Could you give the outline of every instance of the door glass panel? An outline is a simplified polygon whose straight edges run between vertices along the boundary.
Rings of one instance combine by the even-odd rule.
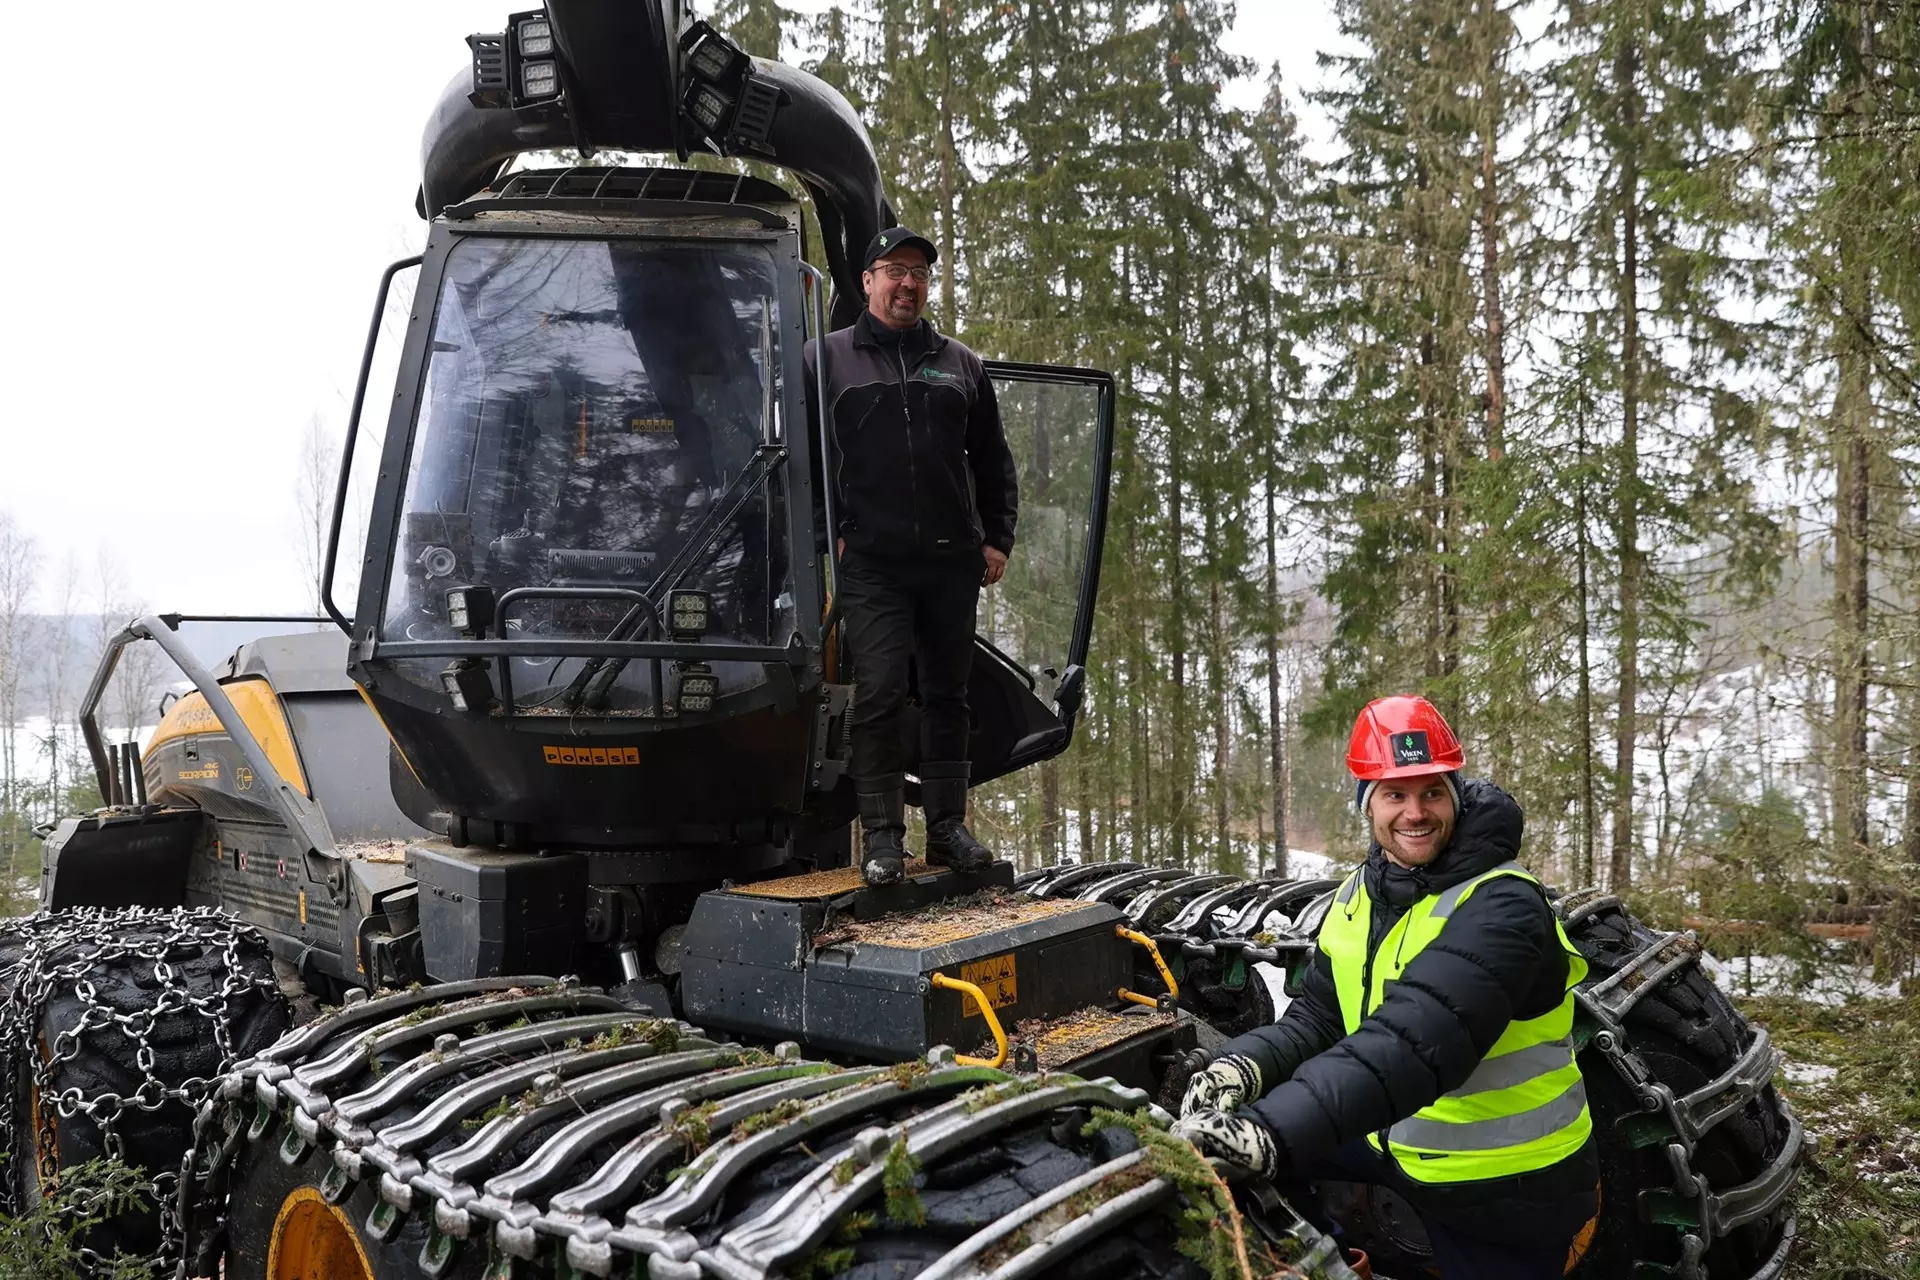
[[[1002,583],[983,592],[977,619],[978,634],[1036,678],[1036,694],[1049,705],[1070,658],[1087,555],[1088,529],[1100,464],[1102,388],[1093,382],[1037,381],[1015,378],[994,370],[993,378],[1005,431],[1019,471],[1019,511],[1015,550]]]

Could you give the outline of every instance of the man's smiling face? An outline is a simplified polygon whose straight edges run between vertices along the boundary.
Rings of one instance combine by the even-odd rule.
[[[925,311],[930,293],[928,278],[929,266],[926,254],[915,244],[905,244],[878,260],[865,273],[864,282],[869,298],[869,309],[875,317],[890,328],[902,330],[916,327]]]
[[[1405,867],[1421,867],[1433,861],[1448,844],[1455,826],[1456,810],[1452,792],[1443,775],[1433,774],[1415,777],[1388,779],[1377,784],[1367,808],[1374,839],[1391,860]]]

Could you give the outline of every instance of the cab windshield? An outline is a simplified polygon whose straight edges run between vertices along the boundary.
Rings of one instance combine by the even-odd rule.
[[[708,640],[766,645],[783,642],[793,627],[783,476],[759,461],[762,440],[784,438],[774,338],[780,332],[775,261],[770,247],[746,243],[473,238],[454,247],[441,288],[384,616],[386,639],[451,639],[445,594],[450,586],[484,583],[501,596],[513,588],[570,588],[571,599],[527,599],[505,608],[494,633],[511,639],[610,637],[640,591],[658,608],[668,588],[699,589],[712,595]],[[514,659],[515,701],[538,707],[544,691],[564,686],[578,660]],[[719,664],[723,693],[761,678],[758,664]],[[619,683],[637,694],[640,673],[628,670]],[[616,690],[612,709],[634,703]]]

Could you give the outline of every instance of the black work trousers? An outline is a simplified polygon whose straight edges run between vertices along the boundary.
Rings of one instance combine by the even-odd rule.
[[[1394,1162],[1361,1140],[1355,1140],[1314,1162],[1306,1177],[1382,1185],[1410,1201],[1430,1240],[1440,1280],[1561,1280],[1574,1237],[1598,1206],[1591,1192],[1550,1201],[1533,1202],[1525,1198],[1530,1174],[1511,1181],[1515,1197],[1492,1197],[1476,1204],[1472,1187],[1465,1183],[1442,1189],[1411,1182]],[[1312,1186],[1283,1181],[1277,1188],[1322,1230],[1333,1227]]]
[[[856,689],[851,717],[852,772],[857,781],[880,780],[906,771],[909,761],[900,721],[908,696],[910,660],[916,670],[920,713],[920,762],[968,760],[969,717],[967,699],[978,600],[985,566],[982,552],[897,558],[849,550],[839,561],[837,591],[852,659]]]

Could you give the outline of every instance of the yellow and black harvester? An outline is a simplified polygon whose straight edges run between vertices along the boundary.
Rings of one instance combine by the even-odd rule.
[[[112,639],[84,704],[83,726],[107,806],[46,831],[39,915],[0,925],[1,1197],[16,1211],[72,1191],[95,1155],[140,1171],[141,1193],[84,1234],[85,1266],[122,1250],[164,1274],[253,1280],[389,1280],[396,1277],[1192,1277],[1290,1265],[1298,1275],[1349,1277],[1335,1244],[1261,1184],[1228,1185],[1163,1125],[1196,1054],[1275,1011],[1284,972],[1308,956],[1333,883],[1261,881],[1126,863],[964,875],[911,862],[903,884],[868,889],[851,863],[846,714],[854,696],[837,638],[825,396],[808,396],[805,343],[861,311],[858,253],[893,217],[865,129],[840,93],[804,71],[748,56],[676,1],[551,0],[480,36],[426,128],[419,199],[427,247],[382,276],[339,479],[320,619],[225,619],[288,625],[207,666],[190,639],[202,616],[145,616]],[[1587,1022],[1596,1114],[1611,1135],[1606,1211],[1569,1265],[1598,1277],[1639,1261],[1684,1275],[1767,1276],[1792,1233],[1785,1197],[1800,1136],[1768,1088],[1772,1053],[1690,967],[1698,949],[1636,930],[1616,901],[1566,900],[1574,936],[1597,938]],[[1099,371],[990,362],[1022,480],[1022,547],[1004,591],[1018,622],[982,629],[971,678],[971,778],[981,784],[1065,752],[1086,683],[1113,441],[1114,382]],[[95,714],[127,645],[157,643],[191,682],[141,752],[104,740]],[[1351,1188],[1331,1208],[1352,1241],[1410,1269],[1431,1257],[1413,1214],[1391,1194]],[[664,153],[681,164],[524,167],[530,154]],[[385,316],[401,315],[394,385],[369,393]],[[367,480],[365,546],[341,552],[342,521]],[[685,165],[691,153],[766,162],[755,177],[742,165]]]

